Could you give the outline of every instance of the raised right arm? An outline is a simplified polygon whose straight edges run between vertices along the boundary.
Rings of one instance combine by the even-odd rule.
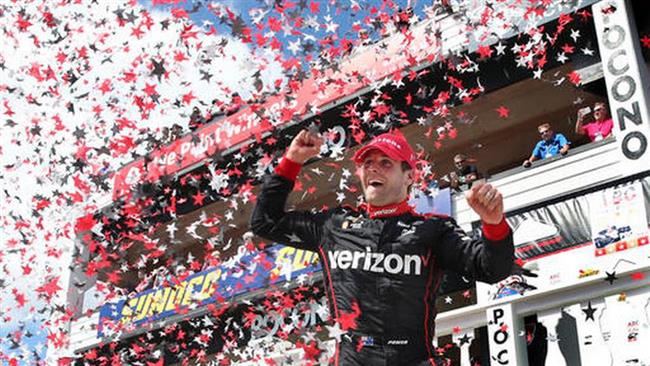
[[[325,213],[317,213],[294,211],[286,212],[285,208],[287,199],[294,186],[295,180],[304,162],[318,154],[323,140],[307,131],[301,131],[293,140],[285,155],[275,170],[275,174],[266,177],[262,187],[262,191],[258,197],[251,219],[250,225],[253,233],[261,237],[287,245],[304,249],[315,250],[320,242],[326,217]]]
[[[294,211],[284,211],[287,199],[294,186],[294,181],[277,173],[288,165],[297,163],[289,162],[285,159],[278,167],[275,174],[266,177],[262,187],[262,191],[258,197],[251,219],[250,226],[253,233],[263,238],[287,245],[303,249],[316,250],[321,239],[326,215],[322,213],[315,214],[310,212]]]

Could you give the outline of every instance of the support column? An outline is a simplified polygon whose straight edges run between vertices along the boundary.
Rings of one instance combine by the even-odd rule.
[[[595,365],[612,366],[613,362],[611,352],[603,337],[600,324],[605,310],[605,304],[603,299],[593,299],[581,303],[581,316],[578,322],[578,327],[579,345],[582,362],[586,365]]]
[[[514,312],[513,305],[508,303],[487,309],[488,330],[490,353],[491,357],[490,366],[512,365],[523,366],[528,365],[527,358],[524,325],[522,319],[518,318]]]
[[[460,348],[460,366],[471,366],[470,359],[470,350],[471,343],[474,339],[474,331],[470,332],[466,332],[458,334],[454,334],[452,338],[454,343]]]

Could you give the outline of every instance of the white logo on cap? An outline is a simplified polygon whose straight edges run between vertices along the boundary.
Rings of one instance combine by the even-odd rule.
[[[382,142],[388,143],[388,144],[392,145],[398,149],[402,150],[402,145],[391,139],[385,138],[378,138],[376,141],[377,143]]]

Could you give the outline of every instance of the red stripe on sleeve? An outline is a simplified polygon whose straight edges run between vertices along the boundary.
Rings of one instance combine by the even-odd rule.
[[[298,163],[291,160],[285,156],[281,160],[279,164],[275,168],[275,173],[291,181],[295,181],[301,169],[302,165]]]
[[[511,229],[505,218],[504,216],[501,221],[497,224],[490,224],[483,222],[482,225],[483,236],[487,239],[491,241],[499,241],[505,239],[509,233],[510,233]]]

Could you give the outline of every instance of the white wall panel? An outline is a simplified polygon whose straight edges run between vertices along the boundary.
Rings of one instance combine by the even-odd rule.
[[[603,183],[622,177],[617,166],[620,161],[615,143],[609,143],[586,150],[573,153],[543,165],[524,169],[517,173],[500,178],[489,179],[488,182],[498,188],[504,197],[504,207],[507,212],[528,206]],[[466,230],[470,230],[472,222],[480,219],[467,205],[464,194],[458,194],[454,196],[455,217],[458,223]]]

